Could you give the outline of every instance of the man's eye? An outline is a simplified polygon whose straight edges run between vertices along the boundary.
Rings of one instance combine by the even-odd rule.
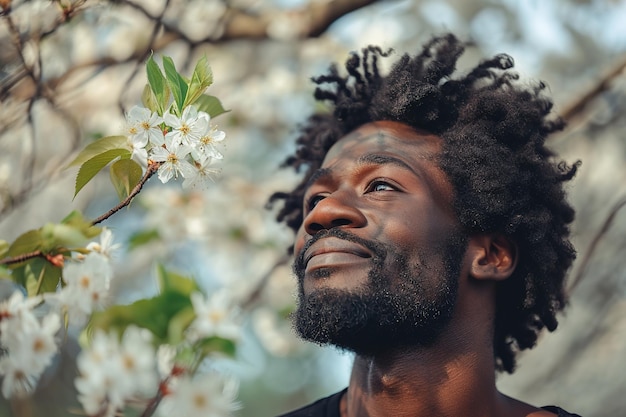
[[[394,191],[398,189],[386,181],[379,180],[376,180],[369,184],[366,191],[367,192],[391,191]]]
[[[315,208],[315,207],[319,202],[325,198],[325,196],[321,195],[314,195],[307,200],[307,208],[309,211]]]

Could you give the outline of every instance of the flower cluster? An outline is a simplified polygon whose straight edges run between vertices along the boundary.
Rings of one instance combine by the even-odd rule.
[[[2,386],[2,392],[5,398],[16,396],[23,396],[33,391],[41,375],[50,364],[57,351],[57,344],[54,338],[61,326],[60,316],[52,311],[39,320],[33,309],[42,302],[42,297],[29,297],[25,298],[22,292],[18,290],[7,300],[0,304],[0,348],[4,354],[0,359],[0,373],[3,377]]]
[[[61,314],[67,314],[68,318],[77,323],[83,323],[92,312],[103,307],[103,303],[107,297],[113,272],[110,262],[111,253],[119,246],[113,243],[113,236],[109,229],[104,228],[100,237],[100,242],[90,242],[86,248],[89,252],[85,255],[80,254],[65,265],[62,272],[63,287],[55,292],[47,292],[42,295],[26,297],[20,290],[15,291],[8,300],[0,303],[0,350],[5,354],[0,359],[0,376],[3,376],[2,391],[5,398],[26,395],[33,391],[41,375],[50,364],[59,349],[54,337],[61,328]],[[35,312],[38,306],[51,311],[40,320]]]
[[[216,147],[217,143],[223,141],[226,134],[210,124],[210,114],[197,110],[195,106],[189,105],[183,111],[180,117],[168,112],[161,117],[156,113],[147,108],[136,106],[131,109],[127,116],[128,128],[128,144],[132,154],[131,158],[143,166],[147,166],[149,160],[161,163],[158,172],[159,179],[164,183],[179,176],[184,177],[183,188],[204,187],[216,171],[212,166],[216,160],[221,160],[223,156]]]
[[[214,373],[203,373],[193,377],[186,375],[179,378],[175,383],[171,384],[170,393],[163,400],[157,411],[159,416],[166,417],[174,415],[184,417],[219,417],[231,415],[233,411],[239,408],[239,404],[235,400],[238,388],[238,384],[233,379],[225,379]]]
[[[82,351],[77,360],[77,364],[80,375],[74,382],[79,394],[78,399],[88,415],[109,416],[114,416],[125,404],[130,398],[145,398],[155,394],[158,384],[155,351],[148,331],[133,326],[126,329],[120,341],[116,333],[97,330],[94,335],[89,348]]]
[[[111,263],[111,254],[120,245],[111,243],[113,239],[112,232],[105,227],[101,234],[100,242],[92,242],[85,248],[91,251],[86,255],[81,255],[69,261],[63,269],[62,278],[65,285],[57,292],[44,294],[45,300],[54,306],[60,306],[61,310],[67,313],[69,319],[75,324],[81,324],[85,322],[92,312],[102,309],[109,296],[110,283],[113,276],[113,269]]]
[[[237,315],[238,311],[228,291],[223,289],[209,297],[197,292],[191,294],[191,300],[195,314],[195,318],[189,327],[187,335],[188,339],[192,341],[196,341],[205,338],[216,336],[224,339],[237,340],[240,334],[240,326],[237,320]]]
[[[195,317],[185,333],[183,339],[176,345],[160,344],[157,349],[149,331],[135,326],[128,326],[120,339],[115,331],[96,331],[89,346],[80,353],[77,363],[80,375],[75,382],[79,395],[78,399],[87,414],[106,417],[113,416],[131,401],[136,403],[149,402],[158,391],[163,400],[156,409],[158,414],[164,416],[175,415],[183,417],[209,416],[227,417],[239,406],[235,400],[238,386],[235,381],[227,379],[216,373],[194,373],[197,366],[207,355],[202,352],[203,343],[218,338],[232,341],[238,337],[240,325],[235,320],[236,309],[227,293],[223,290],[208,298],[197,292],[191,295]]]

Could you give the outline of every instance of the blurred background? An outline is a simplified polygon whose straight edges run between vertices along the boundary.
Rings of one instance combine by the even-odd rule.
[[[155,264],[159,262],[198,279],[207,291],[226,285],[239,295],[245,314],[245,332],[236,359],[216,365],[241,380],[239,417],[273,416],[339,390],[347,384],[351,355],[302,343],[293,336],[287,316],[295,304],[295,283],[285,254],[293,236],[273,220],[274,212],[263,207],[273,191],[290,189],[298,177],[277,167],[292,150],[299,123],[320,105],[313,102],[311,77],[325,71],[332,61],[344,62],[349,52],[374,43],[399,53],[417,51],[432,35],[450,31],[471,43],[459,66],[472,66],[481,58],[504,52],[513,55],[520,75],[546,81],[555,100],[555,111],[566,119],[569,127],[548,142],[567,162],[584,161],[568,192],[578,214],[572,233],[579,256],[570,276],[571,303],[554,334],[543,334],[536,349],[522,354],[516,373],[498,377],[501,391],[538,405],[554,404],[587,417],[626,416],[626,270],[623,266],[626,250],[626,111],[626,2],[614,0],[229,0],[0,0],[0,238],[8,241],[47,222],[57,222],[75,208],[93,219],[118,203],[106,171],[73,199],[75,170],[63,168],[81,148],[99,136],[120,134],[124,128],[124,112],[139,102],[146,79],[144,62],[151,54],[172,56],[181,73],[189,75],[197,58],[206,54],[216,80],[207,93],[218,96],[230,111],[214,120],[227,135],[221,173],[207,190],[181,191],[180,183],[163,185],[154,177],[129,209],[105,222],[125,248],[116,257],[115,303],[126,303],[156,294]],[[0,403],[0,416],[66,416],[77,407],[74,390],[76,343],[70,336],[61,355],[45,375],[33,399]],[[136,247],[137,235],[154,238]]]

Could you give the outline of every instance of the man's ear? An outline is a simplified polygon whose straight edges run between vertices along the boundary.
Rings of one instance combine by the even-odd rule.
[[[471,256],[470,275],[476,279],[483,280],[502,280],[506,279],[512,274],[516,267],[518,255],[517,246],[514,242],[505,236],[500,234],[479,234],[470,237],[467,254]]]

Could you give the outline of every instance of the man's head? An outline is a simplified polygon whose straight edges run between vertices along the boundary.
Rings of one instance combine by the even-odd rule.
[[[373,355],[391,349],[398,350],[413,346],[426,346],[433,343],[451,318],[455,305],[461,259],[466,247],[464,238],[452,208],[452,186],[435,162],[441,150],[441,139],[396,122],[383,121],[363,125],[337,142],[327,153],[321,168],[309,180],[304,199],[304,222],[298,231],[294,249],[296,256],[294,267],[300,287],[300,301],[295,321],[298,333],[306,339],[322,343],[331,343],[363,355]]]
[[[441,172],[444,181],[434,180],[428,204],[434,216],[424,216],[407,208],[399,217],[397,207],[391,207],[387,214],[402,228],[400,219],[404,216],[407,227],[419,223],[438,215],[439,226],[447,228],[441,239],[420,229],[435,245],[403,253],[401,242],[385,238],[390,234],[371,235],[364,241],[341,235],[330,237],[353,244],[348,249],[368,262],[369,279],[350,293],[378,292],[393,301],[400,291],[418,296],[419,311],[433,311],[410,319],[432,339],[438,334],[427,329],[443,327],[454,299],[462,248],[468,237],[479,235],[499,236],[516,246],[517,265],[511,275],[496,285],[494,349],[497,367],[510,372],[514,369],[516,351],[533,347],[541,328],[556,329],[556,313],[565,305],[564,277],[576,254],[568,241],[569,227],[575,213],[565,200],[562,184],[574,175],[575,168],[551,161],[552,153],[543,146],[546,136],[562,127],[561,121],[548,119],[552,103],[542,95],[543,84],[533,87],[517,85],[510,57],[501,55],[482,63],[463,76],[451,77],[464,46],[451,35],[430,41],[416,57],[402,56],[386,77],[379,74],[377,61],[388,54],[375,47],[364,48],[362,56],[353,54],[346,64],[348,76],[342,77],[334,66],[328,75],[314,79],[320,85],[331,85],[329,89],[317,88],[315,97],[333,103],[333,113],[312,115],[299,138],[297,152],[285,164],[306,170],[304,179],[291,193],[275,193],[273,200],[282,199],[285,203],[277,217],[298,232],[297,251],[296,271],[302,268],[308,244],[323,234],[348,229],[343,221],[325,224],[322,216],[313,222],[309,217],[326,203],[323,194],[311,193],[319,185],[320,167],[332,166],[335,159],[351,151],[357,159],[376,147],[383,152],[390,143],[395,151],[407,155],[417,149],[418,159],[413,161]],[[393,127],[377,138],[358,128],[375,121],[393,121]],[[347,309],[357,313],[370,310],[372,299],[365,299]],[[412,138],[433,148],[429,152],[403,142]],[[328,268],[309,267],[309,274],[328,274]],[[352,221],[370,221],[360,217],[357,201]],[[389,184],[378,182],[371,185],[382,193]],[[441,286],[433,286],[431,276],[439,273]],[[351,167],[341,168],[341,163],[336,163],[335,172],[348,172]],[[339,292],[332,288],[320,288],[318,294]],[[356,130],[361,138],[345,136]],[[322,298],[314,306],[321,311]],[[374,307],[387,314],[387,307]],[[417,201],[416,210],[426,203]],[[382,273],[387,279],[377,279]]]

